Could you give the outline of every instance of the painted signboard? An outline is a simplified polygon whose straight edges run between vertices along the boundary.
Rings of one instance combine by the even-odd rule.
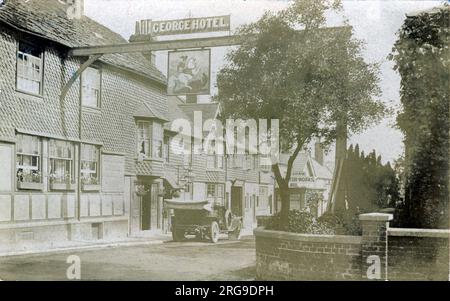
[[[211,52],[209,48],[205,50],[194,50],[169,52],[168,65],[168,83],[167,88],[168,95],[173,95],[177,96],[186,95],[210,95],[210,74]]]
[[[172,20],[155,21],[149,20],[144,20],[136,22],[136,30],[135,35],[138,36],[148,35],[153,36],[186,34],[210,32],[230,31],[230,14],[225,16],[220,16],[197,18],[192,18]]]

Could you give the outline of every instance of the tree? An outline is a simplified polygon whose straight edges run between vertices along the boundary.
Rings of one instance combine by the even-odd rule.
[[[395,172],[391,167],[390,163],[382,164],[381,156],[377,156],[375,150],[367,156],[359,153],[359,144],[354,149],[352,144],[348,149],[343,168],[343,174],[340,185],[345,186],[345,193],[341,199],[335,201],[340,204],[346,204],[346,206],[337,206],[342,210],[347,210],[351,213],[365,211],[363,212],[375,211],[384,208],[394,208],[400,199],[399,189],[399,181]]]
[[[396,63],[395,68],[401,74],[401,102],[404,110],[398,114],[397,121],[398,125],[405,135],[405,156],[404,160],[405,186],[405,203],[402,209],[403,213],[403,226],[425,228],[448,227],[449,138],[450,125],[449,120],[449,88],[450,84],[449,77],[450,57],[449,46],[450,28],[449,5],[439,10],[408,17],[399,32],[399,38],[390,57]]]
[[[332,2],[323,0],[298,0],[286,9],[276,14],[268,12],[258,21],[240,28],[236,34],[252,36],[245,43],[227,55],[228,64],[219,71],[217,84],[219,91],[217,99],[221,104],[224,118],[261,119],[278,119],[280,126],[279,132],[281,151],[290,153],[286,172],[283,176],[277,161],[272,167],[280,192],[282,205],[281,210],[282,219],[287,223],[290,208],[289,187],[293,164],[299,153],[314,137],[320,137],[325,145],[331,143],[337,136],[336,121],[343,121],[351,132],[358,132],[383,116],[384,105],[373,98],[379,95],[378,78],[378,66],[364,62],[360,52],[364,44],[352,37],[352,29],[348,26],[333,28],[326,28],[326,11],[341,11],[341,1]]]

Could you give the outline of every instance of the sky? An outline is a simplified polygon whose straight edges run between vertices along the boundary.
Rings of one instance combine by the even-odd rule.
[[[144,19],[163,20],[224,15],[231,15],[231,25],[233,31],[240,25],[247,24],[257,20],[267,11],[280,11],[289,5],[289,1],[275,0],[128,0],[85,0],[85,15],[93,19],[117,32],[127,39],[134,33],[136,21]],[[328,22],[329,26],[340,25],[343,18],[347,18],[354,31],[355,36],[365,42],[364,57],[367,62],[381,64],[380,87],[382,91],[381,100],[396,112],[401,109],[399,92],[400,88],[400,77],[393,69],[393,63],[386,59],[397,39],[397,34],[405,18],[406,14],[427,9],[441,5],[444,1],[409,1],[403,0],[363,1],[343,1],[344,11],[339,15],[328,15]],[[359,144],[366,154],[375,149],[382,157],[383,162],[393,162],[403,154],[403,135],[395,126],[395,114],[386,118],[379,124],[349,138],[349,144]],[[217,73],[226,62],[225,55],[231,49],[228,47],[212,48],[212,60],[211,64],[212,80],[212,93],[217,93],[215,86],[215,78]],[[163,74],[167,74],[167,52],[158,52],[156,60],[157,67],[161,70]],[[160,39],[171,39],[223,35],[224,33],[205,34],[165,37]],[[199,101],[207,102],[210,98],[201,96]],[[333,159],[332,147],[327,159]]]

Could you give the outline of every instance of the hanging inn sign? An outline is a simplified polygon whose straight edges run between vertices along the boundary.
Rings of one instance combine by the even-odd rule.
[[[157,36],[170,35],[189,34],[211,32],[230,31],[230,15],[223,16],[206,17],[196,18],[192,18],[172,20],[157,21],[147,20],[143,20],[136,22],[136,28],[135,37],[144,36],[149,36],[153,37]]]

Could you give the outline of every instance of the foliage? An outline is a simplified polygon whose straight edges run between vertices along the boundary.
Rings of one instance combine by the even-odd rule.
[[[367,211],[377,211],[383,208],[394,208],[400,200],[400,190],[398,178],[390,163],[382,164],[381,160],[381,156],[377,156],[375,150],[371,153],[367,155],[360,151],[358,144],[354,149],[352,144],[348,150],[344,163],[340,186],[344,188],[345,194],[338,195],[335,208],[342,209],[347,209],[351,212],[360,210]]]
[[[278,213],[269,219],[265,229],[272,230],[286,231],[288,232],[310,234],[319,234],[334,235],[335,231],[324,223],[319,222],[315,217],[308,212],[304,211],[294,210],[289,211],[288,223],[286,227],[281,213]]]
[[[216,99],[222,104],[223,118],[261,119],[278,119],[280,126],[280,144],[283,152],[291,153],[285,175],[282,175],[277,163],[272,166],[281,194],[282,206],[281,211],[286,219],[289,212],[289,193],[288,184],[291,176],[293,163],[298,154],[312,138],[320,136],[325,145],[336,139],[336,121],[345,120],[351,132],[359,132],[382,117],[385,112],[383,105],[374,98],[379,95],[378,78],[379,73],[377,65],[365,63],[361,54],[363,47],[362,42],[352,37],[351,27],[326,28],[326,13],[341,10],[340,0],[333,2],[322,0],[296,0],[290,7],[276,14],[267,13],[258,21],[240,28],[236,34],[251,36],[241,46],[229,53],[227,57],[228,63],[218,74],[218,84],[219,93]]]
[[[272,230],[285,231],[295,233],[309,234],[326,235],[362,235],[361,225],[359,219],[359,214],[365,213],[365,211],[357,211],[352,212],[348,210],[341,210],[334,213],[326,213],[317,219],[311,214],[309,212],[296,210],[289,210],[288,226],[284,225],[281,214],[279,212],[267,221],[266,228],[268,230]]]
[[[417,227],[432,228],[448,226],[448,186],[449,132],[450,128],[449,123],[449,69],[450,65],[449,40],[450,29],[449,6],[445,5],[439,12],[431,13],[423,13],[416,16],[407,18],[399,33],[399,38],[390,57],[395,63],[395,68],[401,74],[401,100],[404,110],[398,114],[397,121],[398,125],[405,135],[405,155],[404,162],[405,184],[405,202],[401,207],[403,227]]]

